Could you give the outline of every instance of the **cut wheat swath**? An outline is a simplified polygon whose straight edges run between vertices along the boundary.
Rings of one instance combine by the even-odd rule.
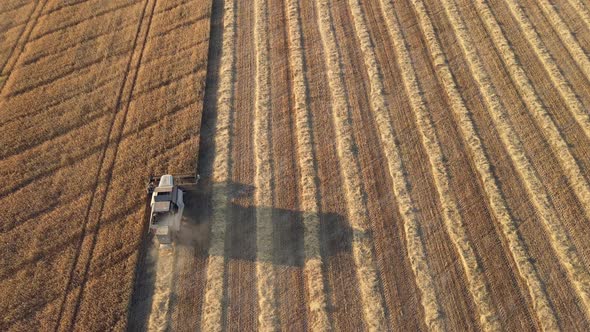
[[[540,100],[504,34],[488,4],[485,2],[475,2],[475,3],[480,16],[484,23],[506,66],[513,81],[519,90],[527,107],[531,112],[557,157],[561,166],[565,171],[569,183],[574,189],[574,193],[582,204],[589,221],[590,219],[590,188],[560,131],[555,124],[548,113],[546,108]]]
[[[579,69],[583,72],[588,80],[590,80],[590,59],[570,30],[559,14],[555,9],[553,4],[546,0],[539,0],[538,3],[546,17],[550,22],[554,30],[559,36],[562,42],[569,52],[574,60],[577,64]]]
[[[556,62],[553,58],[521,6],[514,0],[505,0],[512,15],[518,23],[521,30],[542,64],[544,69],[547,73],[553,84],[557,89],[561,97],[588,138],[590,138],[590,115],[586,110],[572,89],[570,83],[562,74]]]
[[[391,119],[388,112],[381,79],[381,70],[377,62],[376,56],[368,29],[365,16],[358,0],[349,0],[349,4],[357,37],[359,38],[365,64],[368,74],[371,91],[370,104],[381,136],[381,140],[385,153],[390,174],[393,180],[393,188],[400,212],[403,218],[409,258],[421,295],[422,306],[424,307],[426,325],[433,330],[442,330],[444,325],[440,312],[440,306],[438,302],[422,238],[420,234],[420,227],[414,211],[414,205],[408,191],[409,183],[405,176],[399,150],[394,137],[394,131]]]
[[[585,24],[588,29],[590,29],[590,11],[587,5],[586,5],[580,0],[568,0],[568,1],[572,7],[574,7],[577,12],[577,13]]]
[[[442,49],[428,12],[422,0],[412,0],[419,24],[425,36],[435,70],[439,80],[443,83],[449,102],[457,121],[477,171],[480,176],[492,211],[501,228],[520,275],[526,282],[533,302],[533,306],[544,330],[555,330],[559,328],[555,314],[550,304],[537,271],[531,262],[530,257],[518,232],[515,222],[507,209],[507,205],[492,172],[490,162],[486,155],[480,138],[475,130],[475,126],[460,94],[454,78],[450,70],[446,56]]]
[[[270,84],[270,67],[268,29],[268,9],[267,0],[254,0],[254,7],[255,16],[254,21],[254,42],[256,62],[254,124],[253,138],[254,142],[256,223],[256,234],[257,254],[256,271],[258,298],[258,317],[259,329],[263,331],[275,331],[280,329],[279,314],[277,310],[278,306],[276,295],[276,284],[275,269],[273,263],[273,230],[272,217],[273,195],[273,177],[270,128],[271,121]]]
[[[298,163],[301,170],[301,201],[300,206],[303,213],[304,235],[304,273],[307,292],[307,310],[310,329],[314,331],[327,331],[331,329],[327,308],[328,304],[328,298],[324,287],[320,246],[320,227],[317,179],[315,168],[316,160],[314,152],[312,124],[309,107],[307,103],[307,81],[304,66],[303,44],[299,0],[288,0],[287,15],[289,39],[289,62],[293,78],[292,89],[296,120],[296,137],[298,145]]]
[[[331,108],[336,134],[336,146],[340,163],[341,175],[344,182],[349,219],[353,234],[352,247],[361,297],[364,310],[364,321],[368,330],[385,330],[387,326],[384,309],[384,301],[380,289],[378,273],[371,241],[364,235],[370,228],[366,203],[363,193],[364,188],[360,180],[360,171],[357,159],[353,152],[356,148],[350,123],[350,108],[345,91],[341,68],[341,60],[335,37],[335,32],[332,24],[331,5],[330,0],[321,0],[316,2],[316,7],[318,14],[318,22],[327,69],[332,104]]]
[[[412,108],[415,113],[423,144],[427,151],[439,198],[443,209],[445,225],[460,257],[469,285],[469,289],[479,312],[480,322],[484,330],[496,330],[500,328],[497,315],[493,310],[487,286],[482,273],[474,251],[467,235],[455,200],[452,196],[447,169],[440,144],[433,126],[433,121],[425,104],[404,36],[399,21],[391,0],[381,0],[380,3],[383,16],[391,39],[394,45],[398,65],[401,71],[406,92],[409,97]]]
[[[214,141],[215,147],[213,159],[212,181],[214,186],[212,194],[212,212],[209,254],[207,265],[206,282],[202,313],[201,330],[208,331],[218,331],[222,329],[222,316],[224,301],[223,281],[225,269],[225,240],[228,205],[225,186],[228,182],[230,175],[229,171],[231,154],[230,150],[231,130],[234,107],[233,103],[235,58],[235,16],[236,0],[224,0],[222,50],[220,68],[220,79],[218,91],[217,116]]]
[[[477,82],[486,102],[489,112],[502,141],[507,150],[526,189],[550,238],[550,243],[559,258],[578,294],[586,306],[586,314],[589,315],[590,293],[590,276],[579,259],[578,254],[560,220],[536,172],[525,154],[523,145],[511,124],[487,73],[477,52],[454,0],[443,0],[445,11],[451,22],[459,43],[467,59],[469,68]]]

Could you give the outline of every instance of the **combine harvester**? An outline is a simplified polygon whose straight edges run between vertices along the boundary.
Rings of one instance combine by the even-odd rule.
[[[174,239],[180,230],[181,224],[184,219],[184,196],[187,191],[194,190],[198,182],[199,176],[194,174],[189,174],[173,175],[167,174],[160,176],[150,176],[147,188],[147,192],[151,196],[150,207],[151,208],[149,229],[155,236],[161,248],[171,248]]]

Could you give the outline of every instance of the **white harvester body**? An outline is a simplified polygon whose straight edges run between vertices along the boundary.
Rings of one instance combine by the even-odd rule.
[[[155,235],[160,245],[171,245],[174,234],[180,231],[180,226],[184,211],[183,190],[174,184],[174,179],[172,175],[167,174],[160,177],[159,182],[157,187],[153,188],[150,205],[151,209],[150,220],[150,229]]]

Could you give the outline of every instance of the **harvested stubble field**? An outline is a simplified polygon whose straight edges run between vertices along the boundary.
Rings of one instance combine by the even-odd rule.
[[[162,1],[13,1],[0,3],[1,58],[0,147],[1,197],[0,264],[0,329],[101,330],[107,329],[238,330],[590,330],[590,4],[580,0],[262,0]],[[147,173],[188,171],[198,163],[202,186],[189,196],[188,221],[172,254],[143,247],[146,208],[143,184]]]

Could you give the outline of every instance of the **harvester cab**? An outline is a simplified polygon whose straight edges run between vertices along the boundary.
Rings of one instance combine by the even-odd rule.
[[[184,208],[184,195],[186,191],[195,189],[198,179],[198,175],[192,174],[175,175],[167,174],[160,176],[150,176],[147,188],[148,194],[151,195],[150,206],[150,225],[149,229],[156,237],[160,246],[171,247],[175,235],[180,231]]]

